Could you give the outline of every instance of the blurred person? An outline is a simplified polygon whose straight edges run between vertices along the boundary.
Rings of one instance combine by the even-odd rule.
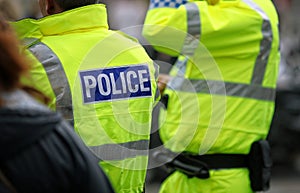
[[[39,7],[39,1],[37,0],[18,0],[20,4],[21,3],[22,3],[23,13],[23,18],[40,18],[42,17]]]
[[[0,22],[0,134],[0,193],[29,193],[56,193],[61,192],[68,193],[113,193],[113,190],[106,176],[99,166],[97,158],[88,149],[67,123],[63,119],[60,115],[51,111],[45,106],[34,100],[31,95],[34,90],[32,89],[27,93],[29,89],[20,83],[21,76],[25,75],[29,69],[29,61],[19,51],[19,43],[11,27],[1,17]],[[41,93],[40,99],[46,99]],[[36,97],[38,92],[37,90],[34,95]]]
[[[280,17],[280,15],[285,13],[288,12],[291,6],[292,2],[292,0],[273,0],[274,4],[276,7],[278,11],[279,15]]]
[[[275,167],[280,166],[288,167],[294,169],[291,171],[299,171],[299,159],[300,155],[298,147],[300,134],[299,127],[300,106],[298,101],[300,93],[300,80],[299,76],[300,60],[300,23],[298,18],[300,5],[300,1],[284,0],[273,0],[278,9],[280,21],[280,28],[281,44],[280,48],[281,52],[281,59],[277,85],[276,99],[275,103],[276,103],[275,113],[270,133],[268,137],[272,150],[272,154]]]
[[[18,19],[20,19],[21,15],[22,15],[22,11],[20,6],[15,2],[17,1],[11,0],[0,0],[0,11],[6,19],[10,21],[14,21]]]
[[[159,84],[166,110],[161,110],[160,137],[166,150],[157,153],[155,156],[175,171],[161,185],[160,193],[170,192],[209,193],[250,193],[256,191],[266,191],[269,187],[271,162],[270,153],[270,148],[266,140],[273,115],[276,83],[280,56],[279,51],[278,17],[275,8],[270,0],[197,0],[192,1],[180,0],[151,0],[149,10],[146,17],[143,34],[153,47],[159,51],[179,58],[169,75],[160,76]],[[171,160],[169,155],[176,157]]]
[[[39,0],[41,11],[44,17],[40,19],[24,19],[13,24],[27,49],[27,55],[34,63],[30,72],[30,78],[24,80],[24,84],[32,86],[50,98],[49,107],[63,114],[64,118],[74,125],[75,130],[91,150],[101,159],[100,163],[109,177],[116,192],[120,193],[135,192],[143,192],[148,160],[149,139],[152,111],[156,94],[155,66],[143,48],[132,38],[122,33],[109,30],[106,9],[104,4],[95,4],[96,0]]]
[[[119,30],[125,33],[138,39],[139,43],[142,44],[149,56],[153,58],[153,48],[145,40],[142,35],[142,28],[147,10],[149,2],[145,0],[117,0],[113,1],[109,0],[101,0],[101,2],[107,6],[108,18],[108,22],[111,30]]]
[[[140,27],[143,23],[147,9],[148,9],[148,1],[140,0],[117,0],[113,1],[105,0],[101,0],[101,2],[107,5],[108,14],[108,18],[111,29],[121,30],[125,29],[132,28],[135,30],[138,30],[133,27]],[[135,35],[140,36],[141,34],[132,34]],[[139,28],[138,28],[139,31],[141,29]],[[126,7],[126,9],[123,8]]]

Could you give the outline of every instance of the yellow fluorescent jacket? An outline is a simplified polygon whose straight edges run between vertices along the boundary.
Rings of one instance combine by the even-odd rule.
[[[215,153],[248,153],[252,142],[267,137],[274,109],[275,86],[278,72],[279,54],[278,18],[272,2],[268,0],[221,0],[217,5],[209,5],[207,1],[193,1],[177,0],[170,3],[163,0],[151,0],[150,8],[146,17],[143,34],[150,43],[158,50],[173,56],[179,56],[178,60],[171,72],[172,78],[165,93],[169,95],[169,104],[166,112],[162,112],[161,121],[160,135],[166,147],[176,152],[187,151],[194,154]]]
[[[108,30],[106,10],[104,5],[99,4],[82,7],[36,20],[30,19],[25,19],[13,24],[27,48],[26,53],[33,60],[33,64],[29,79],[24,79],[25,83],[39,90],[51,99],[50,108],[55,109],[63,114],[65,118],[73,122],[75,130],[92,151],[102,160],[100,164],[105,170],[117,193],[142,192],[144,183],[147,165],[151,115],[156,90],[155,75],[155,69],[153,63],[144,50],[136,41],[122,34]]]

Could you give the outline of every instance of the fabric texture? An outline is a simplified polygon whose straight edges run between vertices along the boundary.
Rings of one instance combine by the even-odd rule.
[[[108,29],[106,9],[101,3],[78,8],[58,14],[48,16],[38,20],[26,19],[14,23],[17,33],[26,45],[28,57],[34,62],[29,79],[24,79],[24,83],[32,86],[43,93],[51,99],[49,107],[61,113],[69,122],[73,124],[76,132],[90,149],[99,157],[101,165],[111,181],[117,193],[134,192],[143,192],[148,160],[148,153],[152,110],[155,103],[156,85],[155,68],[153,62],[140,44],[133,38],[120,32],[112,31]]]
[[[112,193],[114,192],[107,177],[98,165],[98,160],[77,136],[69,125],[62,119],[60,115],[53,112],[36,102],[30,97],[22,91],[17,91],[10,93],[6,93],[4,98],[6,106],[0,108],[1,146],[0,162],[2,171],[19,193],[30,193],[46,192],[50,193],[61,192],[91,192]],[[0,189],[4,191],[7,188],[1,183]]]
[[[150,9],[153,8],[164,7],[177,8],[182,4],[187,2],[187,0],[151,0],[151,4]]]
[[[279,61],[279,46],[278,17],[275,9],[271,1],[251,0],[225,0],[217,2],[200,0],[184,3],[176,9],[168,7],[152,8],[156,4],[152,3],[146,17],[143,32],[146,39],[159,51],[179,58],[170,72],[171,79],[166,88],[164,94],[168,95],[168,108],[160,111],[160,137],[166,148],[176,153],[185,152],[193,155],[214,154],[248,154],[252,143],[261,139],[265,139],[268,134],[274,110],[275,92]],[[250,183],[247,171],[223,170],[213,171],[209,180],[204,180],[193,178],[188,178],[178,172],[170,176],[163,184],[161,192],[190,192],[207,193],[211,192],[246,193],[251,192]],[[240,178],[230,177],[235,175],[235,172],[240,172]]]

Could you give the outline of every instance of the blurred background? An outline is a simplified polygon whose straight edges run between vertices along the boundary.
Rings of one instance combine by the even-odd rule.
[[[271,188],[267,193],[300,193],[300,93],[300,11],[300,0],[273,0],[279,13],[280,18],[281,52],[282,55],[279,74],[276,103],[276,108],[270,132],[269,139],[272,149],[272,153],[274,164],[272,175]],[[160,65],[162,73],[167,73],[174,62],[174,58],[155,52],[152,48],[141,35],[142,25],[148,8],[149,0],[100,0],[107,5],[109,25],[111,29],[123,31],[137,38],[144,47],[150,56]],[[9,20],[16,20],[27,17],[40,18],[41,16],[38,5],[38,0],[0,0],[0,11],[6,13]],[[146,186],[146,193],[157,193],[160,184],[167,175],[166,169],[162,168],[149,169]],[[157,123],[157,119],[158,106],[154,111],[151,146],[153,148],[160,145],[160,143],[157,132],[158,127]],[[154,159],[150,156],[150,164]]]

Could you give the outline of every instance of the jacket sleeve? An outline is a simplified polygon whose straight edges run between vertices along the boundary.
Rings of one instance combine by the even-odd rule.
[[[184,44],[185,39],[187,35],[188,23],[187,12],[184,5],[188,2],[185,0],[177,0],[171,3],[167,3],[170,1],[162,0],[151,0],[149,10],[146,16],[143,31],[143,35],[150,44],[157,50],[172,56],[178,56],[180,53]]]

